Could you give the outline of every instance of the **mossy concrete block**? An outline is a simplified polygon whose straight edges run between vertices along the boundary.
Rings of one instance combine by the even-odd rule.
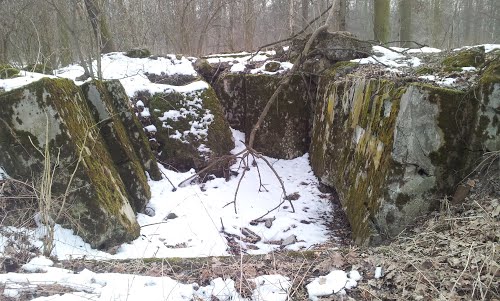
[[[475,139],[472,148],[476,150],[489,151],[500,151],[500,60],[498,59],[490,62],[486,67],[480,78],[478,87],[474,90],[472,94],[479,102],[477,114],[478,115],[474,137]]]
[[[148,139],[145,134],[141,123],[131,107],[130,101],[121,83],[117,80],[109,80],[102,83],[112,97],[110,98],[116,111],[124,126],[132,146],[143,167],[148,173],[151,179],[157,181],[162,179],[162,175],[155,156],[151,150]]]
[[[442,60],[443,70],[448,72],[453,71],[461,71],[463,67],[478,67],[485,62],[485,50],[484,46],[479,46],[481,47],[477,47],[461,50],[455,53],[454,53]]]
[[[71,81],[64,79],[50,79],[46,78],[26,86],[1,94],[0,99],[3,108],[0,112],[0,119],[3,124],[0,128],[0,165],[11,177],[24,181],[33,181],[38,184],[44,164],[44,159],[41,152],[48,143],[52,166],[55,170],[52,188],[54,218],[61,204],[61,199],[68,187],[70,178],[74,174],[61,218],[57,222],[72,229],[93,247],[103,249],[135,239],[139,234],[139,227],[133,210],[128,200],[126,190],[118,172],[92,117],[88,106],[79,88]]]
[[[87,101],[92,114],[108,149],[113,161],[116,166],[121,178],[125,185],[130,201],[136,212],[142,212],[151,196],[150,189],[147,180],[144,167],[141,163],[133,147],[122,120],[113,104],[113,95],[101,81],[93,81],[84,84],[82,87],[83,94]]]
[[[275,158],[290,159],[303,155],[307,151],[310,139],[309,134],[312,102],[309,96],[308,89],[302,77],[297,75],[292,77],[290,83],[278,97],[277,101],[273,105],[257,133],[254,148],[264,154]],[[282,75],[250,74],[243,74],[225,73],[219,77],[214,86],[225,110],[226,116],[231,126],[245,133],[248,138],[253,127],[257,121],[261,113],[282,79]]]
[[[474,119],[468,112],[473,112],[475,108],[474,102],[464,102],[465,92],[418,84],[398,85],[390,80],[354,78],[337,82],[332,78],[325,78],[320,86],[321,97],[316,106],[312,141],[310,151],[313,170],[323,183],[336,188],[352,228],[354,240],[360,244],[378,243],[387,236],[394,237],[423,214],[438,207],[440,196],[452,193],[454,186],[464,174],[468,156],[467,145],[472,134]]]
[[[128,51],[127,51],[125,55],[128,57],[133,58],[146,58],[150,56],[151,54],[151,53],[148,49],[144,48],[134,48]]]
[[[16,68],[14,68],[10,65],[2,64],[0,64],[0,79],[7,79],[15,77],[19,75],[20,70]]]
[[[207,166],[212,159],[228,154],[234,147],[234,142],[220,102],[212,88],[207,83],[206,88],[184,93],[174,92],[156,93],[150,101],[150,108],[153,118],[153,122],[157,129],[156,137],[160,145],[160,161],[182,171],[186,171],[192,168],[199,170]]]
[[[265,65],[264,70],[268,72],[274,72],[278,71],[281,67],[281,63],[276,61],[268,61],[270,62],[266,62]]]

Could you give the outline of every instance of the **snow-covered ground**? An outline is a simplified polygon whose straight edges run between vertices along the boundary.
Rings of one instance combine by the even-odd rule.
[[[0,275],[0,285],[4,284],[3,297],[17,298],[26,293],[34,292],[38,287],[55,285],[69,289],[70,292],[53,293],[47,297],[40,297],[31,300],[44,301],[81,301],[85,300],[104,301],[114,300],[119,301],[142,301],[145,297],[151,300],[173,301],[192,300],[209,301],[213,300],[228,301],[287,301],[293,284],[288,277],[274,274],[258,276],[252,279],[246,279],[245,286],[252,282],[254,288],[250,297],[242,297],[241,286],[231,279],[216,278],[210,281],[210,285],[202,286],[196,283],[184,284],[167,277],[156,277],[114,273],[95,273],[86,269],[78,273],[65,269],[53,267],[53,261],[44,257],[36,257],[22,267],[23,273],[9,273]],[[326,296],[336,293],[345,294],[345,289],[353,288],[362,277],[358,272],[354,270],[348,273],[336,269],[324,277],[319,277],[313,280],[307,287],[310,299],[314,301],[320,296]]]

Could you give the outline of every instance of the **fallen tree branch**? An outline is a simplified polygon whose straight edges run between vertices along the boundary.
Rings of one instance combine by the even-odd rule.
[[[299,55],[290,71],[282,78],[277,88],[269,99],[252,129],[249,137],[249,141],[245,149],[236,154],[223,156],[211,162],[209,165],[188,178],[181,182],[178,186],[183,187],[202,174],[206,173],[217,164],[223,161],[235,159],[242,155],[241,160],[244,161],[250,155],[255,158],[262,159],[271,170],[279,182],[283,193],[281,202],[276,206],[263,215],[256,219],[257,220],[267,215],[280,207],[285,201],[289,202],[293,213],[296,211],[292,202],[293,198],[288,196],[283,181],[277,172],[267,159],[262,155],[254,150],[254,146],[256,134],[268,114],[271,107],[277,100],[278,96],[289,83],[292,77],[301,66],[309,54],[313,43],[319,35],[327,30],[332,19],[334,9],[340,0],[335,0],[329,9],[329,13],[327,19],[324,24],[318,28],[311,34],[302,51]],[[235,213],[237,213],[236,202],[240,185],[245,174],[249,170],[249,166],[248,162],[245,166],[236,190],[233,201],[225,205],[225,207],[234,203]]]

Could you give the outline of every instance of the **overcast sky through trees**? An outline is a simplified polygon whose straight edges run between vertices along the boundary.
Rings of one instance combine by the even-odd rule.
[[[325,11],[333,1],[323,0],[0,0],[0,61],[22,65],[39,61],[55,67],[95,56],[99,49],[103,52],[128,50],[133,47],[147,47],[155,54],[178,53],[197,56],[212,53],[256,50],[259,46],[288,37],[306,27],[308,32],[319,26],[326,16]],[[389,42],[395,46],[417,47],[412,41],[443,49],[482,43],[500,43],[500,0],[341,0],[335,14],[336,18],[332,30],[346,30],[352,32],[362,39]],[[317,20],[308,26],[313,19]]]

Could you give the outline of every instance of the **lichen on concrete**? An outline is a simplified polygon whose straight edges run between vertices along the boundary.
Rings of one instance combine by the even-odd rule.
[[[318,102],[316,106],[312,140],[310,150],[312,167],[323,183],[336,188],[351,225],[356,243],[378,243],[385,237],[396,235],[421,215],[439,206],[438,195],[450,193],[464,171],[468,155],[465,146],[469,140],[474,117],[467,113],[474,109],[474,103],[462,101],[467,93],[423,84],[406,84],[390,79],[371,79],[356,73],[339,80],[334,76],[322,78]]]
[[[131,108],[130,101],[121,83],[117,80],[109,80],[102,83],[111,96],[111,100],[116,111],[125,128],[125,131],[128,136],[132,146],[143,167],[148,173],[151,179],[156,181],[162,179],[162,175],[155,156],[151,150],[148,139],[145,134],[141,123]]]
[[[69,190],[63,216],[57,222],[72,229],[95,248],[107,248],[136,238],[140,231],[133,211],[127,199],[124,185],[106,148],[79,88],[71,81],[63,79],[50,79],[46,78],[24,87],[0,94],[0,101],[4,108],[0,113],[0,119],[3,124],[0,128],[0,164],[10,176],[23,181],[33,181],[37,186],[43,167],[43,157],[39,150],[48,143],[52,164],[52,168],[56,168],[52,185],[52,194],[54,198],[53,209],[58,210],[58,205],[69,184],[69,180],[74,171],[74,177]],[[40,128],[44,128],[46,115],[49,119],[49,141],[45,141],[42,135],[28,126],[30,120],[21,120],[29,110],[21,107],[33,106],[33,113],[38,112],[38,118]]]
[[[461,71],[461,67],[478,67],[485,62],[485,51],[484,46],[480,46],[482,47],[477,47],[466,49],[461,50],[455,53],[451,54],[442,61],[443,70],[447,72],[454,71]]]
[[[304,77],[297,75],[292,77],[290,83],[278,97],[277,101],[272,106],[262,125],[257,133],[254,148],[266,155],[277,158],[290,159],[303,155],[307,150],[310,141],[309,132],[312,103],[312,98],[309,93],[309,88],[304,81]],[[282,79],[282,75],[250,74],[243,74],[225,73],[213,84],[225,110],[226,116],[231,126],[246,133],[247,139],[260,114]]]
[[[114,162],[127,191],[129,199],[134,208],[135,212],[142,212],[150,198],[151,194],[145,173],[144,167],[141,163],[133,147],[129,136],[114,104],[113,95],[101,81],[93,81],[87,83],[82,86],[82,90],[97,125]]]

